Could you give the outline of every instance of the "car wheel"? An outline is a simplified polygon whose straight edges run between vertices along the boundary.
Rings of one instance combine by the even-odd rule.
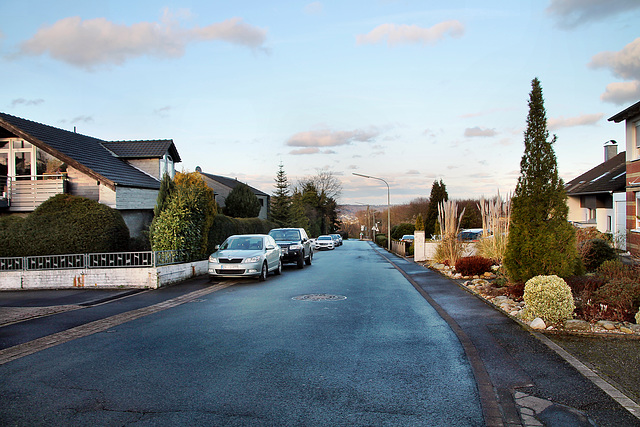
[[[280,259],[278,262],[278,266],[274,272],[275,275],[281,275],[282,273],[282,263]]]
[[[305,261],[304,254],[305,253],[301,252],[299,257],[297,261],[297,267],[298,269],[302,269],[304,266]]]
[[[311,251],[309,255],[305,260],[305,264],[307,265],[311,265],[312,263],[313,251]]]
[[[267,280],[268,268],[266,261],[265,261],[262,266],[261,272],[259,277],[259,281],[263,282]]]

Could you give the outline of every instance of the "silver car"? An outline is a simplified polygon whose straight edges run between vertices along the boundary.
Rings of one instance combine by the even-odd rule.
[[[274,272],[277,276],[282,273],[281,250],[273,238],[267,235],[257,235],[237,235],[231,236],[224,241],[209,258],[208,271],[210,278],[231,277],[256,277],[261,281],[265,281],[269,272]]]

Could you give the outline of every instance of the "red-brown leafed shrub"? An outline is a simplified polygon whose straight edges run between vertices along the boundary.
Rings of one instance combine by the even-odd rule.
[[[486,272],[491,271],[491,267],[493,263],[491,259],[486,258],[479,256],[473,256],[469,257],[463,257],[458,260],[455,265],[455,270],[464,276],[480,275]]]

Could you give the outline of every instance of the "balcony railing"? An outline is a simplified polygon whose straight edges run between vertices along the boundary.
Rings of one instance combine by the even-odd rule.
[[[0,207],[9,207],[11,211],[20,212],[28,212],[33,210],[49,198],[55,195],[67,192],[67,183],[68,181],[66,173],[60,174],[49,174],[29,176],[0,176]]]

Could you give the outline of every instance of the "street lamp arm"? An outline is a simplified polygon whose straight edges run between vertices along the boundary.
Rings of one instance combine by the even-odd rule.
[[[387,201],[388,207],[387,211],[388,227],[388,250],[391,251],[391,234],[390,211],[390,187],[386,180],[382,179],[382,178],[356,173],[351,173],[354,175],[366,178],[379,180],[385,183],[387,187]]]

